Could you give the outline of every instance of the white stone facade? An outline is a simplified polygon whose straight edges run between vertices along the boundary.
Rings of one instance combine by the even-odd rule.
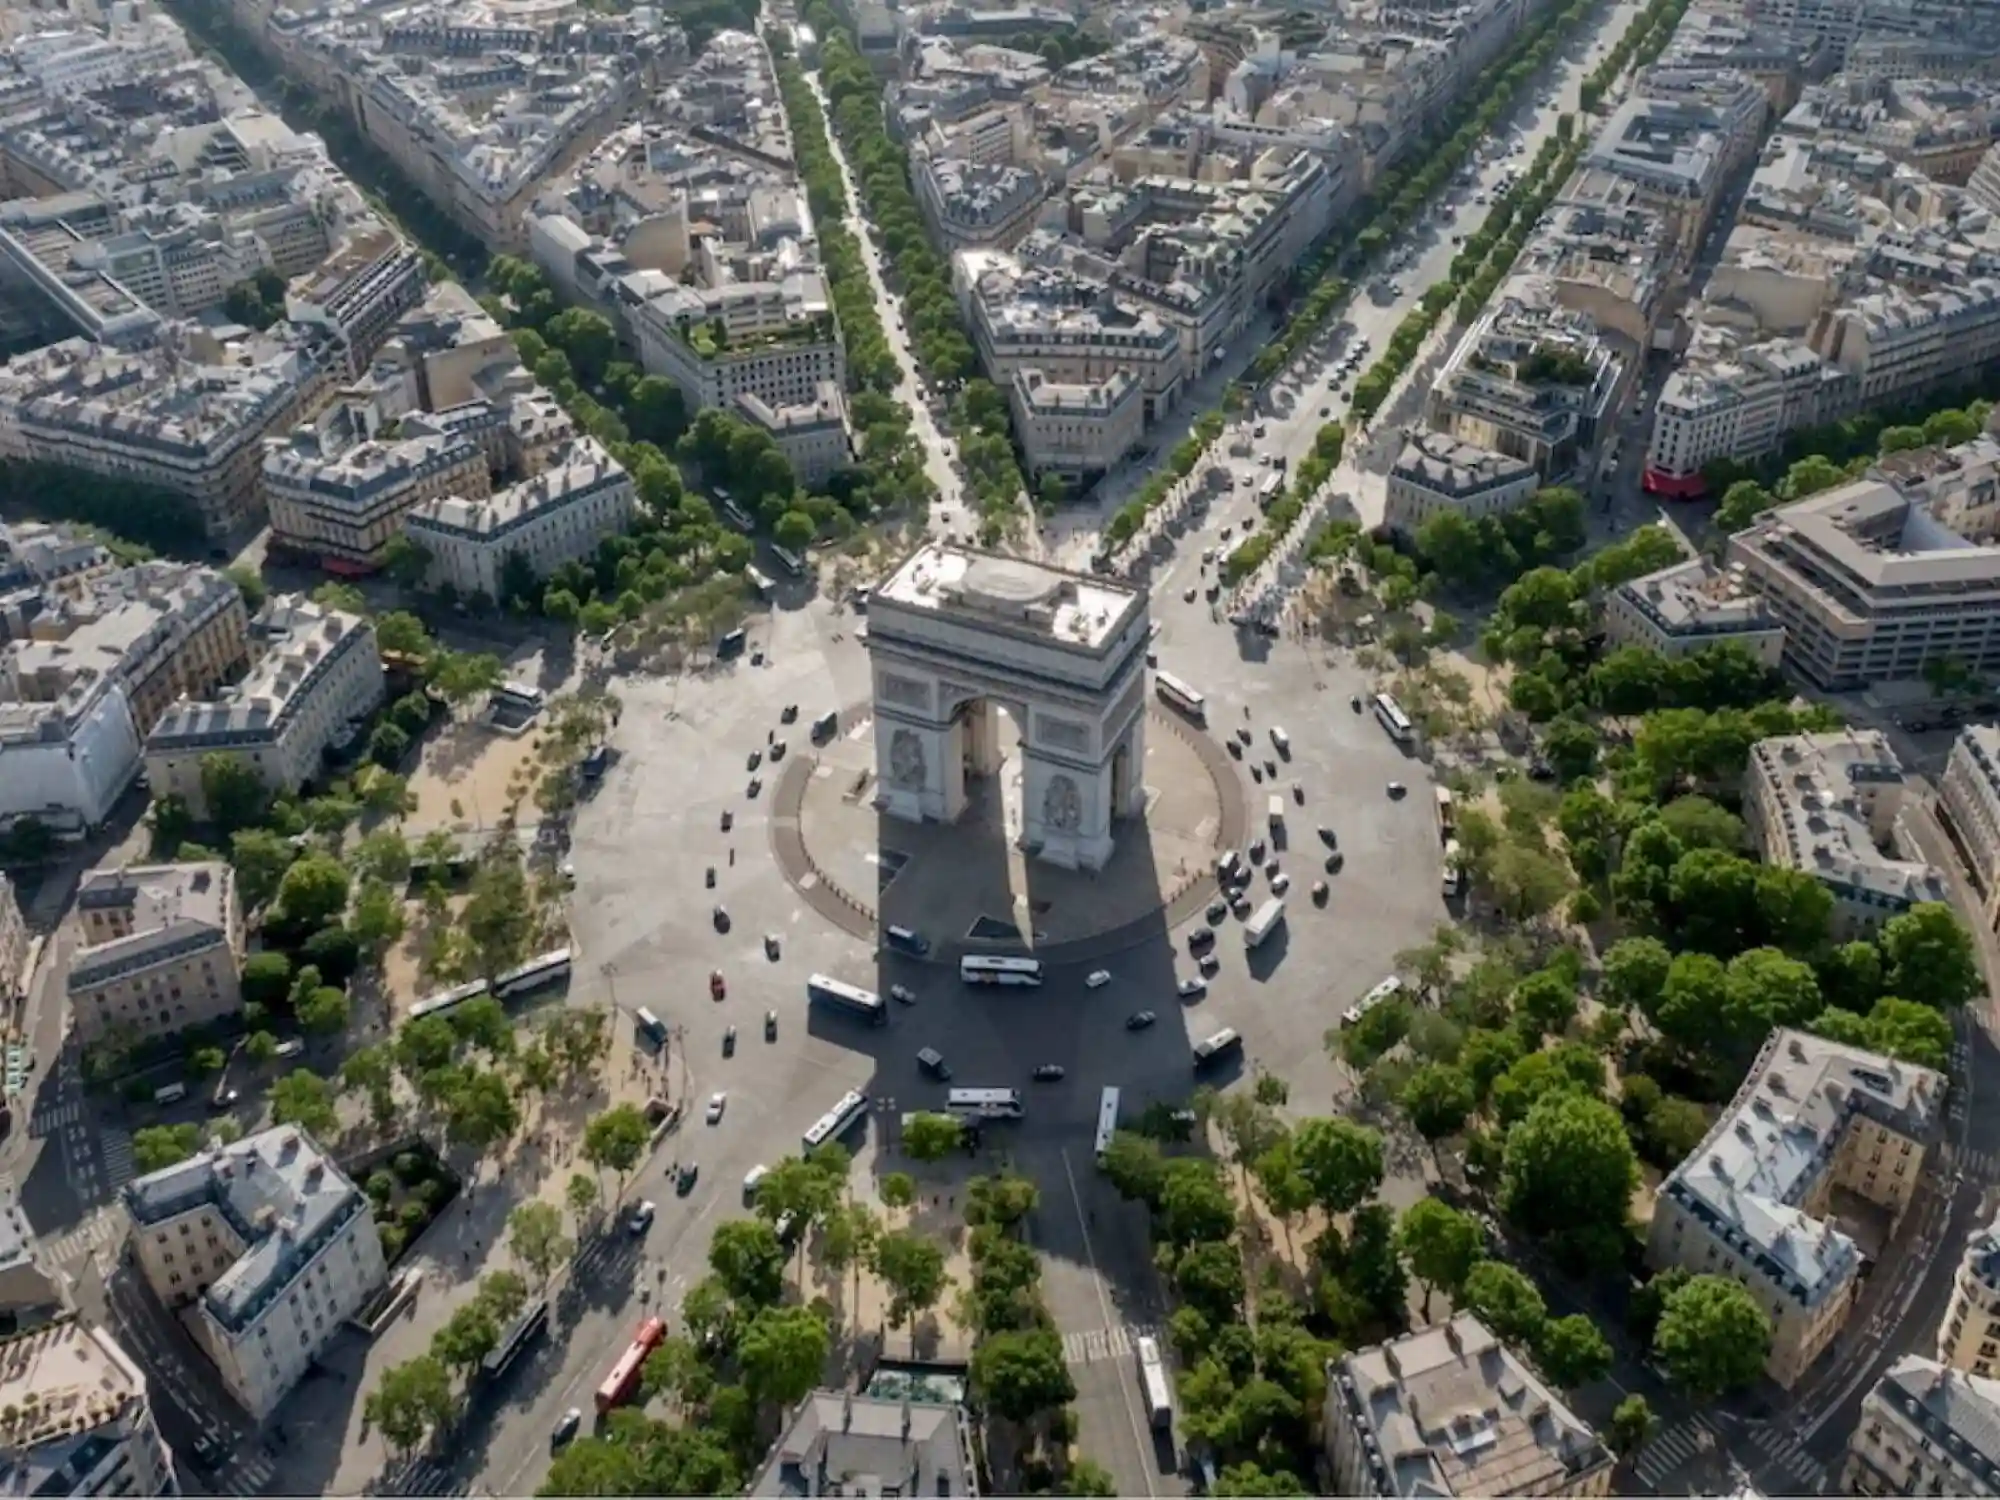
[[[967,807],[967,777],[995,776],[1001,768],[994,708],[1006,707],[1020,730],[1022,806],[1019,845],[1060,867],[1101,869],[1112,854],[1114,822],[1144,811],[1145,664],[1149,611],[1143,590],[1016,560],[930,544],[907,559],[870,597],[868,644],[873,670],[879,808],[891,816],[914,821],[954,822]]]

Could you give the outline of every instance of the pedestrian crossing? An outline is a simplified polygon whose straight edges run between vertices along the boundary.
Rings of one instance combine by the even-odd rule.
[[[84,1099],[73,1096],[65,1096],[57,1102],[38,1109],[30,1118],[29,1135],[34,1138],[45,1138],[54,1135],[65,1126],[83,1119],[88,1111]]]
[[[115,1193],[136,1176],[133,1158],[131,1136],[121,1125],[107,1122],[100,1125],[98,1133],[100,1160],[108,1193]]]
[[[228,1457],[210,1478],[216,1493],[246,1497],[261,1496],[280,1493],[277,1467],[266,1449],[246,1443],[228,1443]]]
[[[421,1458],[411,1463],[387,1487],[390,1493],[401,1496],[456,1496],[468,1493],[469,1487],[464,1481],[455,1479],[444,1463],[430,1458]]]
[[[105,1208],[96,1211],[75,1227],[61,1234],[40,1239],[41,1248],[50,1261],[57,1266],[65,1266],[85,1258],[99,1250],[114,1244],[122,1237],[125,1226],[125,1217],[122,1211],[114,1208]]]
[[[1728,1438],[1706,1414],[1696,1414],[1661,1433],[1643,1448],[1632,1465],[1636,1476],[1655,1490],[1696,1459],[1715,1459],[1725,1453],[1740,1462],[1752,1461],[1751,1450],[1782,1472],[1784,1484],[1772,1486],[1767,1477],[1763,1486],[1768,1492],[1817,1493],[1827,1478],[1826,1466],[1812,1456],[1792,1432],[1766,1425],[1738,1427]]]
[[[1975,1182],[1984,1183],[2000,1181],[2000,1152],[1972,1148],[1962,1149],[1947,1144],[1943,1154],[1943,1163],[1947,1168],[1962,1172]]]
[[[1113,1327],[1087,1330],[1073,1330],[1064,1334],[1062,1341],[1066,1363],[1080,1365],[1133,1357],[1136,1339],[1148,1336],[1158,1338],[1161,1332],[1155,1324],[1122,1324]]]

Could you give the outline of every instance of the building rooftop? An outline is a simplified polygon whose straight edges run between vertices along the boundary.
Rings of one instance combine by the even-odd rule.
[[[1897,858],[1879,848],[1861,788],[1902,785],[1904,770],[1885,734],[1877,730],[1849,730],[1831,733],[1798,735],[1761,740],[1751,747],[1752,766],[1768,786],[1781,826],[1770,831],[1782,847],[1784,863],[1893,909],[1916,902],[1949,900],[1942,876],[1929,864]]]
[[[1374,1443],[1375,1492],[1389,1496],[1426,1497],[1577,1493],[1576,1478],[1613,1460],[1593,1430],[1475,1316],[1464,1314],[1349,1355],[1329,1365],[1329,1383],[1362,1433]]]
[[[0,1485],[12,1495],[72,1494],[63,1472],[75,1454],[98,1441],[98,1430],[121,1419],[146,1403],[146,1384],[140,1370],[108,1335],[66,1314],[49,1323],[0,1341],[0,1443],[7,1450],[0,1460]]]
[[[1670,1174],[1662,1186],[1762,1273],[1807,1307],[1818,1306],[1860,1271],[1861,1254],[1845,1231],[1801,1208],[1829,1173],[1849,1123],[1858,1114],[1918,1140],[1928,1135],[1942,1108],[1945,1080],[1936,1072],[1790,1028],[1777,1028],[1767,1040],[1748,1076],[1700,1146]]]
[[[1763,598],[1747,587],[1739,568],[1724,569],[1706,557],[1693,557],[1619,586],[1617,594],[1665,635],[1692,640],[1782,631],[1782,625]]]
[[[538,474],[483,498],[448,496],[421,503],[410,511],[405,522],[417,533],[431,530],[497,542],[525,523],[546,512],[600,494],[632,488],[628,473],[596,439],[586,435],[570,439]]]
[[[214,1210],[246,1245],[244,1252],[203,1294],[203,1306],[231,1336],[242,1334],[350,1220],[369,1211],[364,1197],[327,1154],[296,1126],[276,1126],[227,1146],[215,1146],[189,1159],[130,1182],[123,1191],[124,1203],[140,1231],[201,1209]]]
[[[349,649],[373,649],[374,629],[369,620],[323,607],[302,596],[281,596],[268,604],[259,621],[268,648],[244,680],[216,702],[180,701],[164,714],[146,740],[149,750],[186,749],[211,744],[218,748],[247,739],[277,740],[294,719],[307,686],[318,680],[332,660]]]
[[[101,870],[86,873],[77,891],[77,908],[84,912],[123,911],[127,934],[80,949],[71,962],[67,979],[71,992],[153,964],[230,944],[236,923],[234,873],[227,863],[207,861]]]
[[[1903,1356],[1890,1365],[1870,1395],[1897,1410],[1931,1440],[1939,1450],[1980,1477],[1988,1491],[2000,1486],[2000,1380],[1979,1376],[1913,1354]]]
[[[759,1497],[890,1496],[921,1497],[976,1496],[979,1492],[964,1411],[958,1406],[916,1400],[892,1400],[820,1390],[806,1397],[776,1442],[766,1466],[750,1483],[745,1493]]]
[[[880,603],[947,617],[959,614],[990,628],[1000,626],[1029,633],[1060,649],[1097,653],[1120,635],[1133,615],[1146,610],[1144,591],[1093,576],[1068,572],[1033,562],[932,543],[917,550],[874,590],[870,606]]]
[[[1536,475],[1533,465],[1441,432],[1411,427],[1403,433],[1403,445],[1391,469],[1391,477],[1450,497],[1468,498],[1513,485]]]

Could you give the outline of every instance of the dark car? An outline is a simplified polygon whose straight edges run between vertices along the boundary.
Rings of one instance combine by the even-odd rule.
[[[763,939],[763,947],[768,959],[775,961],[781,957],[781,941],[779,935],[775,933],[766,933]]]
[[[724,1057],[731,1057],[735,1054],[737,1041],[737,1028],[732,1025],[727,1028],[724,1034],[722,1045],[722,1052]]]
[[[1214,931],[1205,925],[1195,929],[1188,934],[1187,943],[1190,951],[1198,950],[1212,945],[1215,939]]]
[[[1329,849],[1338,848],[1338,838],[1335,830],[1328,826],[1320,826],[1317,830],[1318,836]]]
[[[781,723],[788,724],[794,723],[797,719],[799,711],[798,704],[786,704],[781,712]]]
[[[1323,866],[1328,874],[1338,874],[1344,868],[1344,856],[1341,852],[1336,850],[1327,857]]]
[[[716,931],[723,933],[729,932],[731,925],[731,919],[725,906],[718,904],[713,909],[712,918]]]
[[[729,832],[733,826],[733,811],[725,808],[720,814],[720,826],[722,832]]]
[[[1357,714],[1363,712],[1363,701],[1359,694],[1350,696],[1350,705],[1352,710]]]
[[[1140,1011],[1128,1017],[1125,1024],[1127,1030],[1134,1031],[1145,1029],[1153,1025],[1157,1018],[1154,1012],[1148,1011]]]
[[[1208,905],[1205,912],[1205,917],[1210,924],[1220,923],[1229,915],[1229,906],[1226,900],[1219,898]]]
[[[1267,858],[1267,846],[1264,839],[1259,838],[1252,841],[1248,847],[1247,852],[1248,862],[1253,865],[1262,865]]]
[[[1051,1063],[1037,1066],[1033,1071],[1032,1078],[1038,1082],[1046,1082],[1061,1081],[1065,1075],[1065,1069],[1060,1065]]]
[[[1239,742],[1232,740],[1227,742],[1227,747],[1232,757],[1238,760],[1243,758],[1243,747]]]
[[[1325,881],[1318,881],[1312,886],[1311,896],[1316,905],[1325,905],[1329,897],[1329,887]]]
[[[698,1163],[691,1162],[681,1165],[676,1181],[676,1190],[679,1195],[685,1196],[692,1191],[697,1182],[699,1170]]]
[[[767,1042],[773,1042],[777,1039],[778,1029],[778,1022],[776,1010],[766,1010],[764,1022],[764,1032]]]
[[[754,772],[762,765],[763,755],[761,750],[753,750],[748,754],[746,771]]]

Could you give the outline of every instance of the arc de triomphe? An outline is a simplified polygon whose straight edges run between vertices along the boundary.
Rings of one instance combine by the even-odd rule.
[[[1000,769],[995,707],[1006,706],[1019,731],[1022,760],[1022,848],[1063,868],[1101,869],[1112,854],[1114,820],[1144,812],[1145,657],[1150,616],[1144,589],[1021,560],[930,543],[905,560],[868,598],[867,648],[871,657],[879,809],[910,821],[956,821],[965,808],[967,776],[992,776]]]

